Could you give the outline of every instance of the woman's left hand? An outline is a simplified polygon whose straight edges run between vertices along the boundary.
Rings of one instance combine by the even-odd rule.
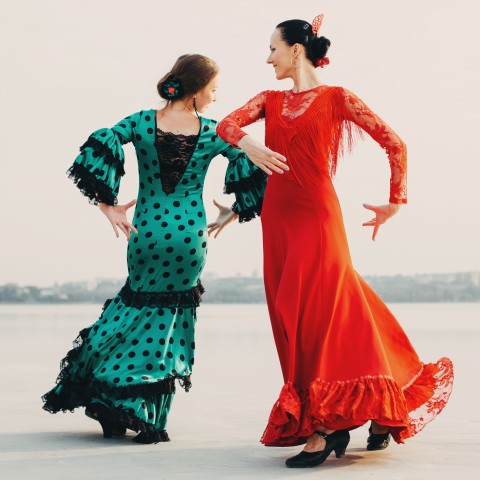
[[[234,221],[238,218],[237,214],[233,212],[231,208],[219,204],[214,198],[213,202],[215,206],[219,209],[219,213],[217,219],[213,222],[208,225],[208,236],[215,232],[214,238],[216,238],[225,227],[230,223]]]
[[[367,222],[363,223],[363,226],[373,226],[374,228],[372,236],[372,240],[375,240],[377,234],[380,227],[384,223],[398,212],[401,206],[400,204],[388,203],[390,204],[377,206],[367,204],[363,204],[364,208],[372,211],[375,213],[375,217],[371,220]]]

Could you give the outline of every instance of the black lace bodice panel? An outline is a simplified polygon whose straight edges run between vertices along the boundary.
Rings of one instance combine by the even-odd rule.
[[[195,149],[198,138],[198,135],[189,135],[177,134],[170,132],[165,132],[158,128],[156,131],[155,145],[158,155],[160,167],[160,175],[163,191],[168,194],[173,193],[177,184],[179,183],[186,169]]]

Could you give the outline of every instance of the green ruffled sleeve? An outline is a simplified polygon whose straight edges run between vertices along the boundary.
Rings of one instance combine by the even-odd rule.
[[[121,177],[125,174],[124,165],[125,158],[122,145],[132,141],[134,121],[127,117],[112,128],[104,128],[94,131],[80,149],[80,153],[67,173],[79,189],[93,204],[104,203],[116,206]]]
[[[251,162],[242,150],[229,146],[221,153],[230,160],[226,172],[224,193],[228,194],[235,193],[236,200],[231,209],[239,215],[239,222],[247,222],[260,215],[266,186],[267,174]]]

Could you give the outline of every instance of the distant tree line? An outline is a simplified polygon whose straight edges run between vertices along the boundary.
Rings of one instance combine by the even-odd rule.
[[[405,276],[401,275],[391,276],[368,276],[364,277],[367,282],[379,295],[385,302],[480,302],[480,272],[463,273],[440,274]],[[100,279],[95,281],[58,283],[50,287],[22,286],[12,283],[0,285],[0,303],[101,303],[115,295],[124,284],[124,280],[110,279]],[[265,303],[263,279],[257,276],[245,277],[240,276],[225,278],[220,278],[212,274],[207,274],[202,281],[205,287],[204,302],[209,303]]]

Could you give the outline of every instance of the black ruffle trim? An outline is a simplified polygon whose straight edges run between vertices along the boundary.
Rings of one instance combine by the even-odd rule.
[[[141,420],[122,409],[117,407],[109,400],[95,401],[85,407],[85,413],[88,417],[98,421],[104,420],[118,427],[122,426],[129,429],[142,432],[142,439],[138,441],[134,439],[138,443],[151,443],[168,442],[170,439],[166,430],[155,430],[152,425]]]
[[[90,199],[93,204],[104,203],[110,205],[117,205],[117,199],[112,189],[99,179],[83,165],[78,163],[74,163],[67,172],[69,178],[72,179],[83,195]]]
[[[79,407],[88,406],[94,399],[98,399],[108,407],[118,423],[132,430],[146,432],[156,435],[161,433],[150,424],[136,417],[132,409],[120,409],[107,397],[112,394],[118,399],[139,397],[147,399],[163,394],[175,393],[175,378],[179,381],[180,386],[188,392],[191,387],[190,376],[170,375],[155,383],[116,387],[112,387],[102,382],[86,377],[82,382],[76,382],[71,379],[71,371],[84,345],[84,340],[88,337],[91,327],[81,331],[74,342],[74,346],[61,361],[59,374],[56,381],[57,386],[42,397],[44,404],[43,409],[51,413],[71,411]],[[58,384],[61,384],[62,388],[58,394]]]
[[[185,291],[159,292],[145,292],[132,290],[128,278],[125,284],[120,291],[119,295],[125,305],[136,308],[151,307],[161,308],[162,307],[168,308],[185,307],[198,307],[202,299],[202,295],[205,291],[203,286],[199,280],[197,286]]]
[[[104,163],[115,168],[119,176],[123,176],[125,173],[122,158],[118,153],[113,152],[111,148],[94,137],[90,136],[84,144],[79,148],[82,153],[86,148],[90,148],[93,150],[92,157],[97,158],[101,157]]]
[[[263,198],[258,199],[258,203],[245,209],[240,212],[237,201],[232,206],[233,212],[239,215],[239,222],[242,223],[248,222],[256,217],[261,215],[261,213],[263,202]]]
[[[224,193],[227,194],[245,192],[247,192],[253,189],[262,185],[265,181],[268,175],[264,172],[258,168],[251,176],[235,181],[226,181],[224,188]]]

